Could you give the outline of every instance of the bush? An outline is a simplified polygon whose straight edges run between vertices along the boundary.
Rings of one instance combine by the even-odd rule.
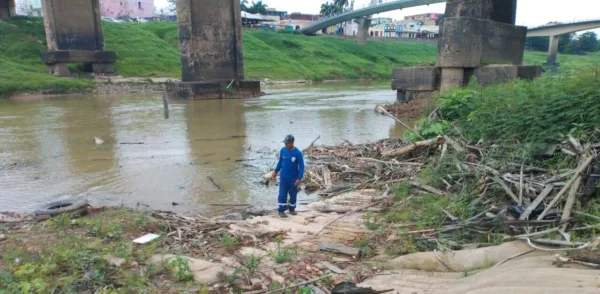
[[[465,89],[458,89],[450,91],[440,96],[439,103],[442,119],[454,121],[464,133],[469,140],[475,141],[482,139],[488,142],[515,142],[526,143],[533,147],[540,148],[546,144],[561,141],[568,135],[583,139],[593,136],[600,121],[600,78],[596,69],[565,76],[558,76],[546,75],[539,79],[532,81],[516,80],[507,84],[486,87],[470,86]]]

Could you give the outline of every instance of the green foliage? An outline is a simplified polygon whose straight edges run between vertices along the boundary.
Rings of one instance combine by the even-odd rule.
[[[260,266],[261,262],[262,262],[262,258],[253,254],[249,255],[248,254],[245,258],[245,264],[244,264],[251,276],[252,275],[253,275]]]
[[[481,139],[491,142],[513,142],[517,140],[523,144],[528,144],[530,149],[537,150],[544,148],[546,144],[556,142],[565,138],[570,134],[578,138],[585,139],[595,136],[596,128],[600,122],[600,116],[596,115],[600,109],[600,80],[597,67],[596,69],[558,77],[548,75],[533,81],[516,80],[507,84],[483,88],[457,89],[444,94],[440,98],[440,112],[445,120],[454,120],[464,132],[468,139],[474,141]]]
[[[415,66],[423,64],[434,64],[437,50],[435,44],[402,42],[369,42],[367,46],[358,46],[354,40],[323,37],[310,37],[301,35],[296,32],[283,34],[269,31],[244,31],[244,61],[245,73],[248,78],[268,78],[278,80],[309,79],[313,80],[336,79],[388,79],[394,66]],[[46,49],[42,18],[19,17],[0,23],[0,92],[0,96],[11,93],[51,89],[59,91],[66,91],[93,87],[92,81],[73,67],[75,78],[59,78],[48,75],[45,67],[40,60],[40,53]],[[148,77],[180,77],[181,70],[177,23],[173,22],[129,23],[117,23],[103,22],[106,49],[115,51],[118,57],[116,67],[119,74],[125,76]],[[583,56],[562,56],[559,60],[563,68],[576,68],[598,61],[600,54],[594,53]],[[546,60],[546,54],[542,52],[525,53],[525,64],[543,64]]]
[[[360,236],[357,240],[354,241],[356,247],[360,250],[361,254],[361,257],[367,258],[373,256],[375,253],[374,249],[370,246],[368,237],[364,236]]]
[[[252,5],[243,10],[249,13],[255,14],[260,13],[258,14],[266,15],[267,13],[267,5],[265,4],[260,0],[256,1],[258,2],[252,1]],[[245,6],[247,5],[242,5]]]
[[[399,201],[409,196],[410,194],[411,184],[407,181],[405,181],[394,185],[392,190],[394,194],[395,200]]]
[[[193,273],[189,265],[189,260],[181,256],[177,256],[171,260],[168,264],[169,268],[171,269],[173,274],[178,281],[182,282],[193,281],[194,277]]]
[[[282,246],[282,240],[280,236],[277,236],[276,239],[277,249],[271,254],[276,263],[280,263],[278,264],[289,262],[296,257],[298,249],[297,245],[291,246]]]
[[[366,212],[363,217],[364,221],[364,224],[366,228],[373,231],[377,230],[382,227],[381,226],[374,217],[372,213],[370,212]]]
[[[241,269],[237,267],[231,275],[227,275],[227,274],[223,272],[219,273],[219,277],[221,281],[231,287],[235,285],[235,283],[239,278],[239,274],[241,273]]]
[[[402,235],[402,232],[399,232],[400,240],[394,241],[387,245],[385,251],[386,254],[392,256],[406,255],[407,254],[418,252],[419,250],[413,237],[411,236],[406,236]]]
[[[89,221],[90,231],[89,229],[88,235],[100,238],[115,239],[121,239],[123,232],[123,228],[121,224],[117,223],[107,223],[102,220],[98,219],[93,220]]]
[[[312,294],[313,292],[311,288],[307,286],[303,286],[305,287],[301,287],[297,289],[295,293],[300,294]]]
[[[421,119],[416,122],[416,127],[418,131],[421,136],[427,139],[434,138],[438,136],[446,133],[453,128],[450,121],[442,120],[433,121],[426,119]],[[412,141],[417,141],[422,140],[415,134],[409,131],[405,131],[405,139]]]
[[[47,223],[50,228],[55,229],[59,231],[65,231],[70,228],[73,224],[73,222],[69,216],[68,214],[63,214],[54,217],[48,220]]]
[[[240,240],[236,237],[227,233],[223,233],[222,235],[218,237],[217,241],[219,245],[230,251],[235,249],[238,245]]]

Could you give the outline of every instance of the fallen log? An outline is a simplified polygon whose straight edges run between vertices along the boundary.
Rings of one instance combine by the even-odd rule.
[[[398,149],[382,152],[382,156],[387,157],[395,157],[407,154],[421,147],[425,147],[433,145],[439,145],[444,143],[444,138],[440,136],[436,137],[437,138],[411,143],[411,144]]]

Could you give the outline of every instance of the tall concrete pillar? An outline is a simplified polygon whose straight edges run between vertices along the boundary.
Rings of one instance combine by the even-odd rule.
[[[362,17],[359,21],[358,26],[357,41],[358,45],[362,46],[367,44],[368,34],[369,36],[369,30],[371,22],[371,18],[368,16],[364,17]]]
[[[0,21],[8,19],[16,15],[16,0],[0,0]]]
[[[392,89],[400,91],[431,91],[430,88],[438,89],[442,92],[455,87],[463,87],[473,75],[481,85],[486,85],[506,82],[516,78],[530,79],[539,76],[541,68],[534,66],[522,66],[527,28],[515,25],[518,0],[447,0],[445,18],[440,28],[438,43],[437,71],[431,71],[435,77],[426,80],[435,82],[433,87],[428,81],[426,90],[415,86],[423,82],[419,79],[406,83],[406,77],[398,76],[393,76]],[[411,69],[404,72],[409,75],[415,75],[421,71],[415,69]]]
[[[167,83],[167,92],[171,98],[195,99],[214,99],[252,97],[260,95],[260,82],[244,80],[243,48],[242,37],[241,10],[239,0],[177,0],[177,8],[182,71],[182,83]]]
[[[548,54],[547,65],[553,66],[556,65],[558,51],[559,45],[560,36],[551,36],[549,45]]]
[[[48,50],[42,54],[42,60],[48,67],[50,73],[57,76],[70,76],[67,63],[83,63],[85,68],[89,68],[96,74],[113,74],[116,60],[116,53],[109,51],[104,51],[104,42],[99,0],[42,0],[42,7]]]

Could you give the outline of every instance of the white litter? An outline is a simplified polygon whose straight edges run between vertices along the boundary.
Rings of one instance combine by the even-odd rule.
[[[134,240],[132,241],[135,243],[141,244],[145,244],[154,240],[160,237],[159,235],[150,233]]]

